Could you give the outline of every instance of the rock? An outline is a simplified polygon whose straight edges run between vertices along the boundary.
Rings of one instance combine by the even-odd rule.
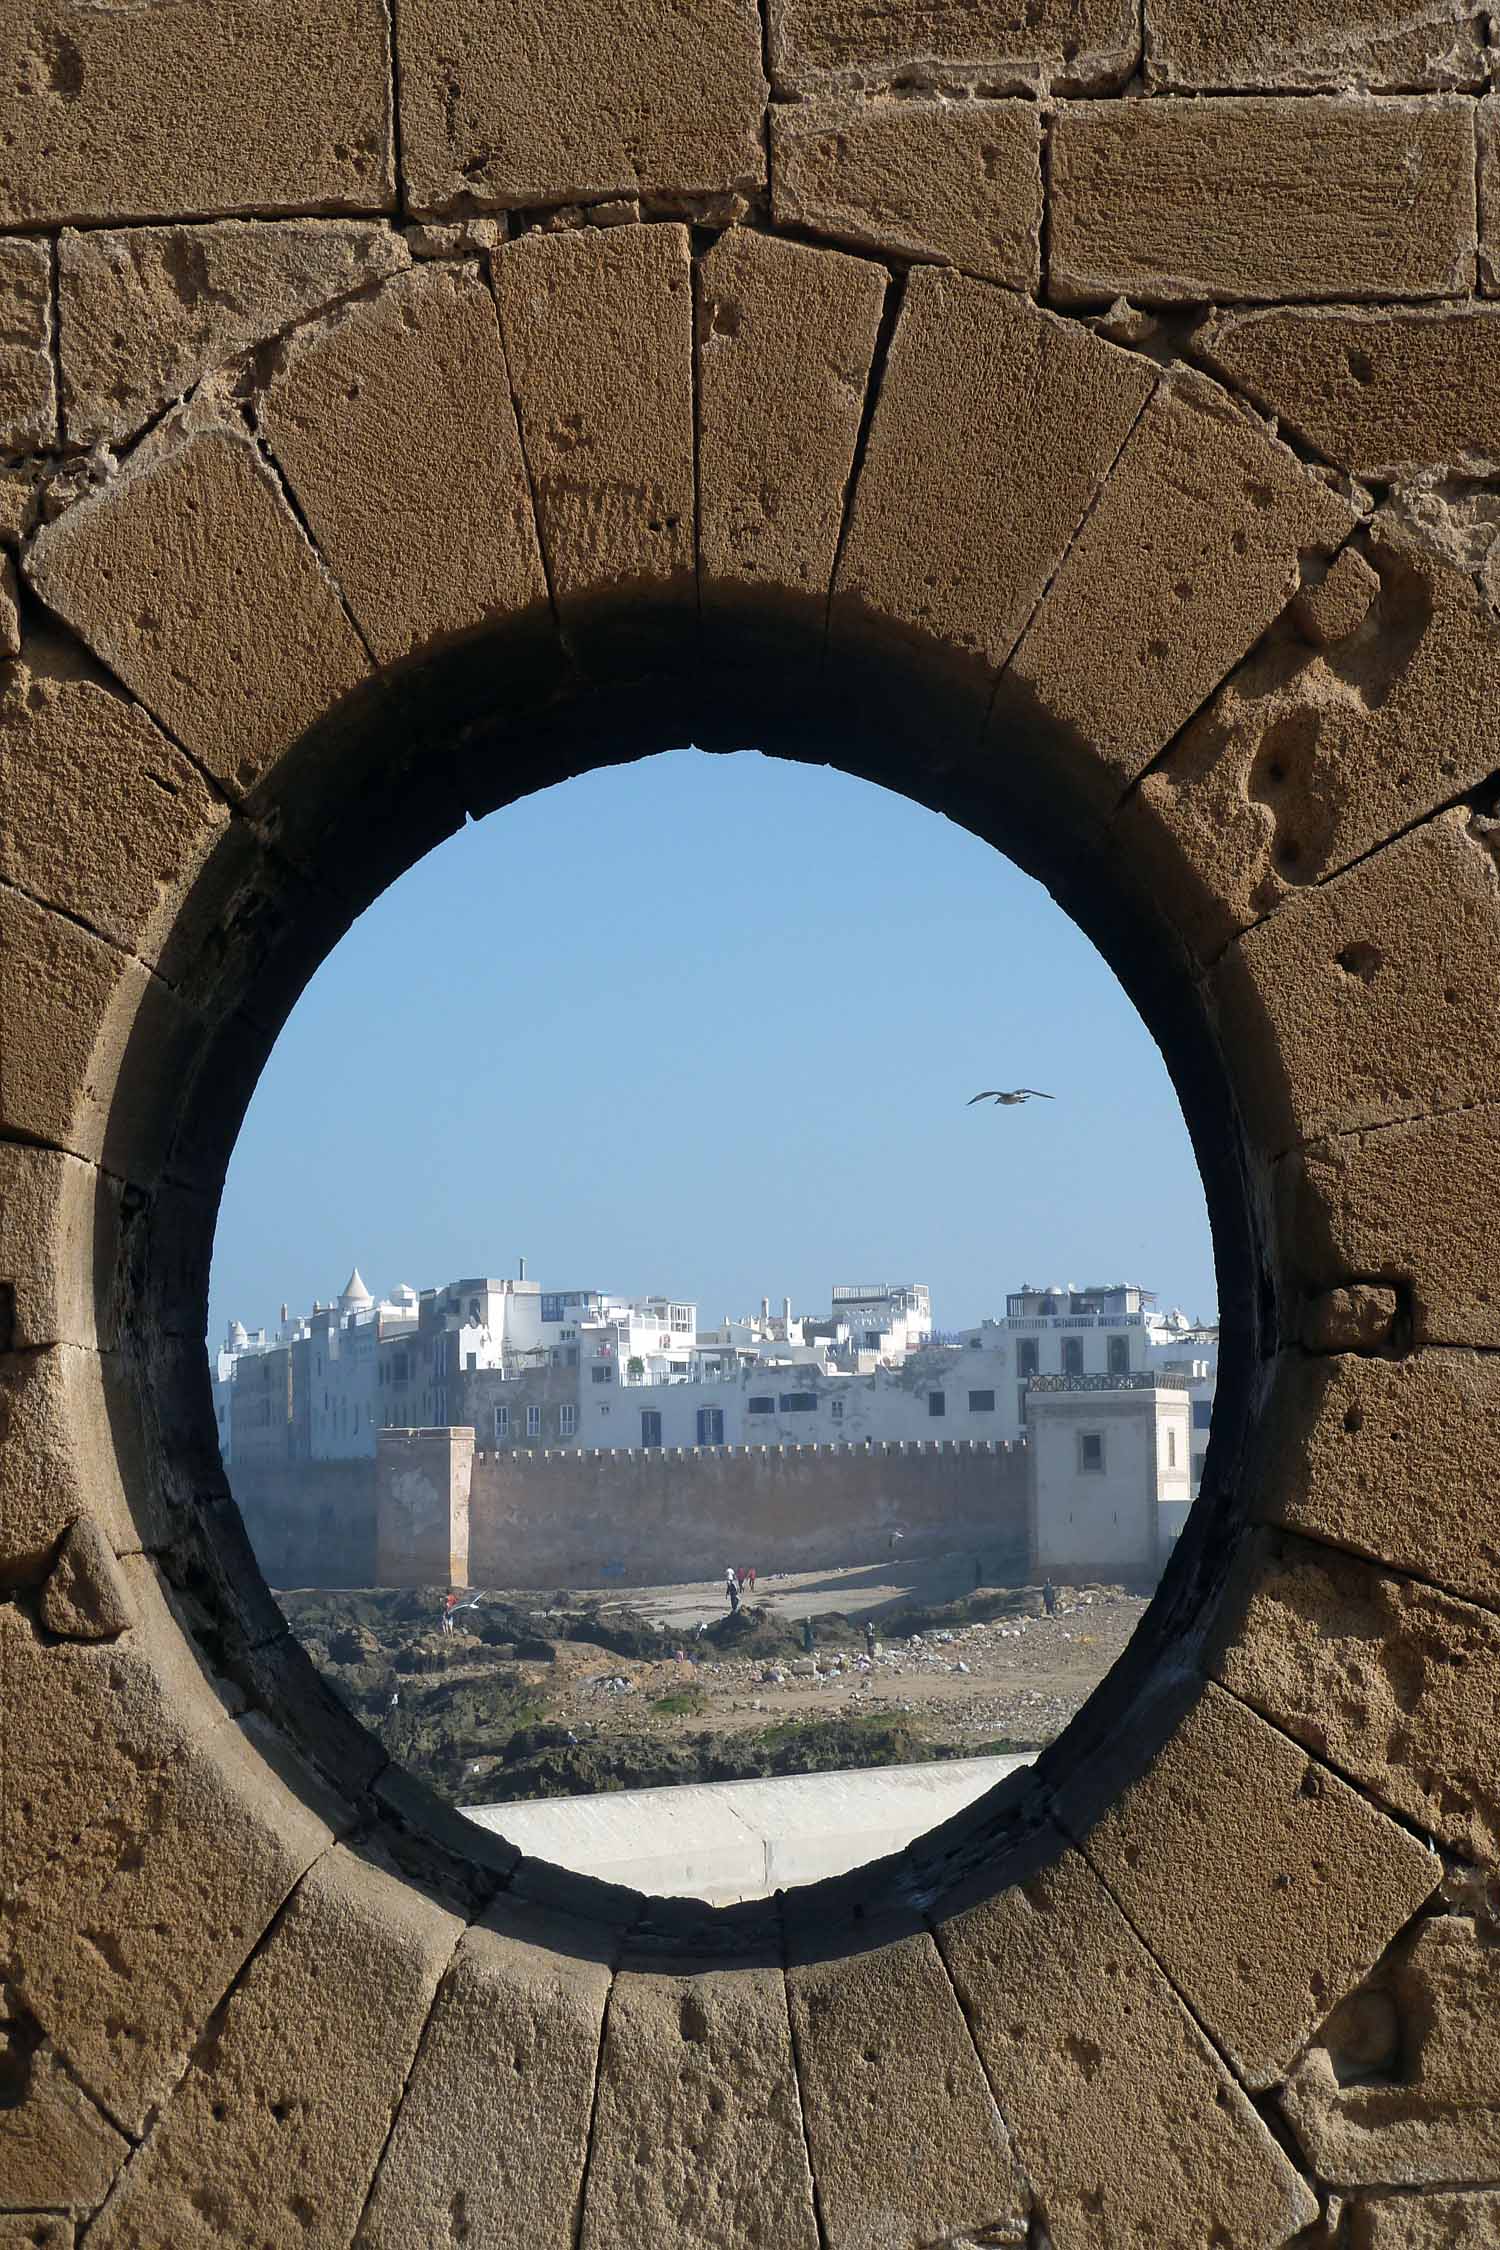
[[[29,453],[50,447],[56,440],[57,405],[53,350],[53,329],[50,248],[45,241],[15,240],[0,242],[0,455]]]
[[[773,85],[782,97],[837,87],[968,88],[975,85],[1007,91],[1097,91],[1120,86],[1131,75],[1140,49],[1139,19],[1128,0],[1032,0],[1023,9],[1012,0],[939,0],[916,9],[872,9],[857,0],[769,0],[769,48]]]
[[[129,1629],[135,1618],[124,1579],[109,1545],[96,1523],[86,1517],[77,1519],[65,1533],[56,1562],[42,1589],[39,1607],[43,1626],[60,1638],[87,1641],[113,1640]]]

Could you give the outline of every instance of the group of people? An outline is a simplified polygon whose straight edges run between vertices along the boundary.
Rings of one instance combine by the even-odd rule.
[[[753,1592],[756,1585],[757,1574],[754,1566],[738,1569],[730,1565],[726,1570],[725,1578],[726,1596],[731,1616],[736,1614],[740,1608],[742,1599],[747,1590]]]

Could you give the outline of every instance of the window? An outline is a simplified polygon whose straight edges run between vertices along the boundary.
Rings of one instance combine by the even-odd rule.
[[[939,1391],[933,1391],[928,1394],[927,1405],[929,1418],[942,1418],[946,1413],[946,1393]]]
[[[864,1349],[872,1351],[879,1351],[881,1344],[881,1334],[877,1331],[867,1331],[864,1336]]]
[[[1113,1375],[1129,1373],[1129,1347],[1128,1338],[1115,1336],[1108,1339],[1108,1372]]]
[[[560,1408],[560,1436],[571,1437],[576,1433],[577,1419],[577,1407],[571,1403],[563,1403]]]
[[[540,1435],[541,1429],[541,1409],[539,1405],[527,1405],[526,1410],[526,1435],[530,1438]]]
[[[844,1399],[836,1398],[830,1402],[830,1409],[831,1419],[840,1420],[844,1418],[845,1404]]]
[[[782,1413],[812,1412],[816,1410],[818,1401],[815,1393],[803,1392],[780,1394],[779,1407]]]
[[[1206,1430],[1211,1427],[1213,1407],[1213,1401],[1205,1399],[1200,1399],[1192,1401],[1192,1425],[1195,1430]]]
[[[1104,1457],[1104,1439],[1101,1433],[1079,1432],[1079,1468],[1081,1473],[1103,1473],[1105,1464]]]
[[[465,1363],[466,1371],[472,1373],[477,1371],[478,1357],[477,1352],[468,1352],[465,1356]]]
[[[1167,1466],[1174,1469],[1177,1464],[1177,1434],[1175,1429],[1169,1428],[1167,1432]]]
[[[1065,1376],[1081,1376],[1083,1372],[1083,1347],[1082,1340],[1074,1337],[1064,1339],[1062,1350],[1062,1371]]]
[[[591,1368],[591,1380],[596,1385],[607,1385],[613,1380],[613,1367],[610,1363],[594,1364]]]
[[[773,1397],[767,1396],[751,1396],[747,1402],[747,1411],[751,1414],[771,1414],[775,1412],[775,1401]]]
[[[1039,1345],[1037,1339],[1022,1339],[1017,1346],[1017,1373],[1020,1378],[1035,1377],[1039,1371]]]
[[[993,1389],[969,1390],[968,1397],[968,1405],[970,1413],[993,1413],[995,1409],[995,1393]]]
[[[697,1410],[697,1443],[701,1446],[717,1446],[724,1442],[723,1411],[718,1408],[708,1407]]]
[[[671,1326],[673,1330],[686,1333],[691,1331],[693,1325],[691,1307],[674,1305],[671,1309]]]
[[[494,1437],[497,1444],[508,1441],[510,1434],[510,1408],[505,1405],[497,1405],[494,1409]]]
[[[659,1410],[643,1410],[641,1416],[641,1442],[644,1449],[659,1449],[662,1445],[662,1418]]]

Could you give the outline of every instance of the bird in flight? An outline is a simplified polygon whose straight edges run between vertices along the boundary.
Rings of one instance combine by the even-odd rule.
[[[1025,1087],[1011,1090],[985,1090],[973,1096],[965,1106],[972,1106],[976,1103],[988,1100],[1003,1106],[1016,1106],[1032,1098],[1054,1099],[1052,1094]]]

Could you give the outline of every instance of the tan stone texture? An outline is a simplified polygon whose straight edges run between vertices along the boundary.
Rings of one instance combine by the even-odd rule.
[[[42,1588],[37,1611],[46,1630],[60,1638],[88,1641],[115,1640],[135,1623],[135,1612],[126,1580],[104,1535],[91,1519],[83,1516],[70,1525],[63,1537],[56,1561]]]
[[[1419,1344],[1500,1345],[1500,1302],[1487,1230],[1473,1226],[1473,1213],[1500,1195],[1500,1108],[1482,1106],[1374,1132],[1348,1134],[1312,1145],[1284,1160],[1277,1178],[1278,1228],[1284,1260],[1295,1284],[1321,1287],[1345,1273],[1384,1275],[1408,1292],[1413,1341]]]
[[[529,2250],[573,2250],[605,2003],[611,1981],[600,1927],[499,1902],[463,1937],[440,1990],[377,2174],[358,2239],[372,2250],[427,2250],[460,2224],[475,2242],[524,2241]]]
[[[1313,647],[1325,651],[1349,640],[1366,620],[1383,587],[1379,574],[1354,545],[1342,549],[1334,558],[1321,578],[1306,577],[1290,609],[1294,626]]]
[[[1331,1996],[1347,1991],[1373,1967],[1389,1941],[1438,1885],[1442,1867],[1432,1854],[1243,1705],[1211,1685],[1196,1694],[1144,1774],[1110,1803],[1112,1774],[1098,1770],[1061,1795],[1059,1816],[1243,2083],[1262,2090],[1279,2080],[1326,2013]]]
[[[1479,253],[1478,258],[1478,287],[1484,296],[1500,295],[1500,130],[1497,125],[1500,114],[1492,95],[1490,99],[1479,104],[1477,112]]]
[[[1049,289],[1057,302],[1106,304],[1121,295],[1139,303],[1428,298],[1464,292],[1473,282],[1476,233],[1473,104],[1457,97],[1371,103],[1310,97],[1280,101],[1234,97],[1186,102],[1135,100],[1077,105],[1059,116],[1052,143]]]
[[[399,234],[382,224],[314,220],[230,222],[63,233],[60,238],[58,276],[64,424],[69,442],[85,445],[122,440],[219,364],[410,264],[410,252]]]
[[[1249,0],[1227,9],[1211,0],[1146,0],[1147,74],[1150,85],[1186,90],[1346,89],[1391,92],[1478,89],[1484,81],[1484,38],[1481,15],[1468,0],[1304,0]]]
[[[606,2022],[578,2250],[658,2250],[664,2243],[714,2242],[729,2250],[774,2243],[778,2250],[817,2250],[818,2236],[794,2070],[785,1991],[780,1969],[747,1965],[671,1972],[625,1970],[615,1979]]]
[[[1308,884],[1320,881],[1489,774],[1494,752],[1487,721],[1460,684],[1500,654],[1494,617],[1468,578],[1381,519],[1369,542],[1381,589],[1349,637],[1328,648],[1310,646],[1305,595],[1250,655],[1121,808],[1114,834],[1152,873],[1171,918],[1199,960],[1211,962],[1236,934]],[[1345,561],[1360,560],[1347,548],[1314,593],[1321,596]],[[1319,612],[1331,621],[1337,606],[1330,597]]]
[[[803,2112],[826,2250],[912,2250],[984,2229],[986,2240],[1024,2242],[1031,2198],[945,1970],[928,1932],[896,1926],[883,1933],[824,1925],[823,1940],[811,1926],[792,1947],[788,1986]]]
[[[1042,212],[1041,122],[1035,105],[1022,101],[953,101],[907,98],[876,101],[845,95],[810,104],[779,105],[771,110],[772,209],[777,224],[801,227],[861,249],[949,264],[980,278],[1034,291],[1039,280]]]
[[[1138,62],[1140,43],[1138,15],[1128,0],[982,0],[906,0],[898,7],[875,9],[857,0],[769,0],[769,47],[773,85],[782,93],[803,93],[831,86],[980,86],[1014,92],[1048,85],[1067,90],[1097,90],[1121,85]]]
[[[1362,2198],[1352,2212],[1349,2250],[1487,2250],[1500,2236],[1500,2191],[1482,2191]]]
[[[477,266],[438,263],[400,277],[368,299],[295,336],[257,411],[257,420],[376,658],[388,662],[442,637],[547,612],[547,592],[493,298]]]
[[[89,1164],[62,1153],[16,1142],[0,1141],[0,1278],[7,1291],[0,1351],[33,1349],[58,1342],[108,1349],[118,1340],[117,1311],[113,1290],[120,1238],[120,1183]]]
[[[835,641],[924,644],[985,688],[1014,646],[1153,386],[1153,370],[992,286],[923,268],[910,274],[877,403],[835,584],[830,623]]]
[[[1500,1066],[1489,1033],[1500,961],[1500,895],[1494,858],[1463,811],[1441,815],[1316,889],[1308,888],[1230,946],[1212,979],[1221,1037],[1233,1047],[1245,1111],[1264,1146],[1278,1154],[1294,1142],[1422,1116],[1500,1097]]]
[[[821,632],[884,298],[885,275],[867,262],[734,229],[723,235],[699,265],[698,359],[699,375],[698,533],[700,588],[705,621],[753,620],[757,608],[805,599],[812,629]]]
[[[0,2250],[72,2250],[76,2239],[73,2223],[68,2219],[36,2212],[30,2215],[0,2216]]]
[[[1160,389],[1131,433],[1114,470],[1007,669],[996,700],[992,732],[1002,744],[1011,725],[1046,730],[1104,811],[1194,713],[1214,687],[1265,631],[1297,589],[1303,555],[1335,546],[1355,527],[1350,509],[1206,383],[1190,378]]]
[[[1358,312],[1299,307],[1221,317],[1206,325],[1197,347],[1219,373],[1279,418],[1288,433],[1357,476],[1387,479],[1439,464],[1458,474],[1493,474],[1500,459],[1500,308],[1419,308]]]
[[[1303,1302],[1298,1338],[1308,1352],[1319,1354],[1374,1351],[1391,1344],[1401,1309],[1395,1289],[1361,1282],[1314,1295]]]
[[[91,2231],[102,2250],[156,2250],[165,2240],[189,2250],[230,2243],[249,2249],[266,2241],[351,2241],[438,1983],[462,1932],[462,1921],[374,1860],[339,1846],[313,1866],[229,1996],[178,2088]],[[336,2018],[319,2006],[330,1988],[340,1995]],[[321,2019],[321,2036],[309,2040],[307,2026]]]
[[[1240,2247],[1280,2244],[1315,2216],[1314,2200],[1085,1862],[1074,1851],[1060,1851],[1049,1861],[1021,1860],[1010,1883],[985,1902],[941,1921],[936,1931],[992,2086],[1055,2240],[1062,2244],[1112,2240],[1150,2242],[1155,2250],[1198,2250],[1215,2235]]]
[[[460,0],[411,0],[397,16],[405,178],[413,209],[420,212],[555,205],[635,193],[685,197],[753,188],[763,180],[761,29],[755,0],[687,0],[668,12],[641,0],[576,0],[564,11],[539,0],[503,0],[481,11]]]
[[[378,0],[219,0],[208,22],[196,7],[80,8],[62,0],[21,0],[0,18],[0,84],[6,88],[7,131],[0,145],[0,227],[243,212],[387,208],[392,198],[387,18]]]
[[[695,615],[692,282],[688,233],[672,225],[527,235],[497,251],[491,267],[549,577],[563,625],[586,626],[589,603],[627,589],[640,608]]]
[[[57,422],[56,376],[53,355],[52,271],[50,245],[43,241],[0,241],[0,454],[24,454],[41,450],[55,442]]]
[[[65,618],[159,720],[233,792],[250,788],[271,758],[368,673],[368,658],[312,548],[248,439],[226,429],[200,431],[146,459],[35,535],[26,557],[26,574],[43,600]]]
[[[1216,1625],[1216,1669],[1224,1684],[1352,1782],[1439,1842],[1467,1856],[1493,1861],[1500,1843],[1500,1799],[1492,1750],[1495,1701],[1500,1691],[1500,1616],[1363,1561],[1288,1535],[1267,1533],[1252,1543]]]
[[[70,1524],[87,1512],[115,1548],[124,1551],[139,1545],[148,1532],[160,1536],[165,1528],[160,1508],[145,1506],[140,1488],[143,1464],[138,1443],[132,1441],[130,1406],[121,1370],[115,1358],[63,1345],[0,1355],[0,1585],[33,1579],[45,1570]]]
[[[0,2049],[6,2060],[6,2102],[0,2106],[0,2196],[7,2205],[33,2209],[38,2216],[25,2221],[0,2217],[0,2250],[22,2245],[43,2250],[73,2242],[72,2226],[40,2216],[48,2206],[88,2210],[104,2196],[131,2147],[73,2078],[50,2042],[41,2037],[34,2021],[0,1985]]]
[[[1276,1417],[1268,1425],[1250,1491],[1254,1515],[1425,1578],[1471,1599],[1500,1606],[1500,1552],[1489,1532],[1500,1515],[1500,1474],[1490,1441],[1500,1407],[1500,1363],[1492,1353],[1424,1349],[1401,1361],[1347,1355],[1312,1361],[1290,1352],[1277,1365]]]

